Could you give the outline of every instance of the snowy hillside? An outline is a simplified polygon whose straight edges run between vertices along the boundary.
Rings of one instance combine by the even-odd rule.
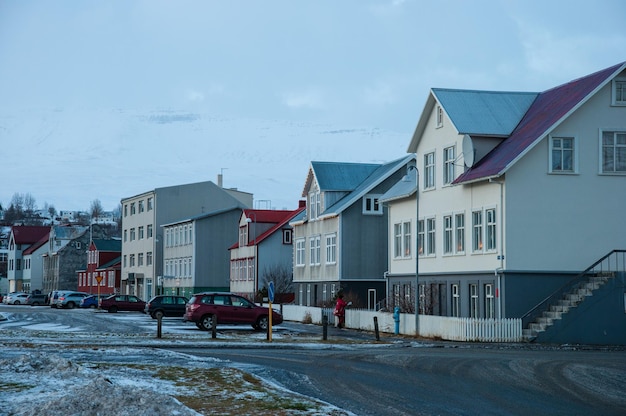
[[[3,185],[0,189],[0,203],[7,205],[15,192],[33,194],[39,207],[47,202],[59,209],[87,210],[94,199],[99,198],[105,210],[113,210],[121,199],[160,187],[210,180],[217,183],[217,174],[223,173],[223,186],[254,194],[255,201],[271,201],[271,207],[279,209],[295,209],[301,194],[310,161],[316,160],[379,163],[405,156],[411,133],[386,132],[373,128],[350,128],[303,122],[222,118],[205,113],[180,111],[98,110],[58,109],[54,110],[8,111],[0,112],[0,147],[2,151]]]

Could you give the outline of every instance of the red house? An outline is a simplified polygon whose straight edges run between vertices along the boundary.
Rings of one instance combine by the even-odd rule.
[[[119,293],[121,281],[121,240],[113,239],[96,239],[91,241],[88,252],[87,270],[78,270],[78,291],[94,294],[108,294]]]

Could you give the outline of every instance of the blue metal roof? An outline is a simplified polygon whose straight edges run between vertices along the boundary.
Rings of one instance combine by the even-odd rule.
[[[539,93],[527,92],[500,92],[433,88],[432,92],[460,134],[465,134],[497,136],[506,136],[510,135],[537,97]]]
[[[321,191],[352,191],[358,186],[380,166],[380,164],[346,163],[336,162],[319,162],[313,161],[311,163],[314,174]]]

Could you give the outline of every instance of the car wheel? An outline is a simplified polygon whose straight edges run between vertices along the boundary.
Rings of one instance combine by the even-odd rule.
[[[159,310],[159,311],[154,312],[153,317],[155,319],[162,319],[164,315],[164,312]]]
[[[256,329],[259,330],[265,331],[268,329],[269,323],[268,316],[262,316],[258,318],[256,325]]]
[[[20,305],[20,301],[18,300],[17,300],[12,304],[16,305]]]
[[[200,328],[205,331],[208,331],[212,329],[215,317],[213,316],[215,315],[208,314],[204,316],[203,316],[200,322]]]
[[[73,309],[75,307],[75,303],[73,302],[68,302],[66,306],[69,309]]]
[[[108,312],[111,313],[116,313],[118,310],[119,309],[115,306],[111,306],[110,308],[109,306]]]
[[[89,306],[89,308],[94,309],[98,308],[97,307],[97,305],[95,304],[93,304]]]

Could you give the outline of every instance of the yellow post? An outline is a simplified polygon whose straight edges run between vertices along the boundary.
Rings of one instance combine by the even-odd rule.
[[[268,338],[269,342],[272,342],[272,316],[273,314],[272,303],[270,300],[269,305],[269,319],[268,334]]]

